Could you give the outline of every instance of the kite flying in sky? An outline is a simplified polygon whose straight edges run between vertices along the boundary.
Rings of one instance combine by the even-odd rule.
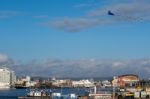
[[[112,13],[109,9],[108,14],[109,15],[114,15],[116,14]]]
[[[114,16],[116,17],[114,18],[119,18],[117,19],[124,21],[122,20],[127,21],[142,21],[143,19],[138,17],[132,16],[130,14],[130,16],[123,13],[117,13],[117,14],[113,12],[110,10],[109,9],[107,13],[109,14],[107,15]]]

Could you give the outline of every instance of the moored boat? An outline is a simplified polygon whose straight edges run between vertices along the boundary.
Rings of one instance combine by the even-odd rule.
[[[40,90],[31,90],[28,94],[27,92],[27,96],[21,96],[17,98],[20,99],[52,99],[51,96],[51,92],[46,91],[42,90],[38,91]]]

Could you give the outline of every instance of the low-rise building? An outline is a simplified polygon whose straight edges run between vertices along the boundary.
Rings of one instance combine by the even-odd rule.
[[[67,80],[55,80],[52,82],[52,86],[59,87],[71,87],[72,85],[72,81],[68,79],[69,80],[65,79]]]
[[[81,80],[79,81],[72,81],[72,86],[75,87],[94,87],[95,86],[93,82],[91,82],[88,80]]]
[[[22,77],[18,79],[17,79],[16,83],[16,87],[32,87],[36,85],[38,83],[35,81],[31,81],[31,77],[29,76],[25,76],[27,77]]]

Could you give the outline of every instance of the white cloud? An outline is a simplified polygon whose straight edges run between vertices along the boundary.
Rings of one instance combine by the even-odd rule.
[[[49,18],[49,16],[47,15],[36,15],[38,16],[33,16],[33,18],[41,18],[42,19]]]
[[[7,62],[9,60],[8,56],[4,54],[0,54],[0,63]]]
[[[55,28],[70,32],[77,32],[86,29],[96,26],[102,25],[105,24],[109,24],[123,22],[130,22],[130,21],[134,22],[149,21],[150,19],[150,10],[149,12],[150,6],[150,2],[145,0],[137,0],[129,1],[131,0],[126,0],[126,2],[121,2],[117,0],[115,3],[111,3],[107,5],[99,7],[99,8],[89,11],[85,16],[81,16],[77,18],[72,18],[70,17],[58,19],[51,22],[48,25],[55,27]],[[112,16],[109,16],[108,13],[109,9],[110,10],[116,15]]]
[[[93,27],[100,24],[104,24],[111,23],[111,21],[109,20],[100,19],[86,18],[65,18],[63,19],[57,20],[52,22],[51,25],[55,27],[56,28],[61,29],[65,31],[73,32],[77,32],[86,28]]]
[[[89,14],[89,16],[99,16],[106,15],[109,9],[110,10],[117,16],[113,16],[115,17],[119,17],[123,19],[126,18],[131,20],[135,20],[131,18],[142,18],[140,19],[150,18],[150,14],[149,12],[150,6],[150,2],[146,2],[145,0],[142,1],[137,1],[135,2],[131,1],[124,3],[120,3],[114,4],[100,8],[96,10],[91,11]]]
[[[20,14],[20,12],[16,11],[10,11],[4,10],[0,10],[0,19],[2,19],[16,16]]]

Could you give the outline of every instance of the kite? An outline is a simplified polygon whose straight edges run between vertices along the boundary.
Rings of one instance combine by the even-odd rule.
[[[115,16],[114,15],[116,14],[112,13],[109,9],[108,14],[109,15]]]
[[[138,17],[132,16],[127,15],[123,13],[115,13],[110,10],[109,9],[107,13],[109,16],[113,16],[119,20],[126,21],[142,21],[143,19]]]

